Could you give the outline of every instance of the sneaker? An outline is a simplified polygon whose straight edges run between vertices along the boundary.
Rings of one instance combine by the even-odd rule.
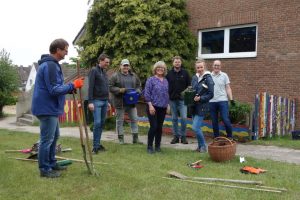
[[[159,147],[155,147],[155,152],[161,153],[159,152],[161,152],[161,148]]]
[[[53,167],[52,166],[52,170],[60,171],[65,170],[68,168],[65,166],[61,166],[57,164]]]
[[[188,144],[188,142],[186,138],[187,137],[182,137],[181,139],[181,143],[184,144]]]
[[[170,143],[173,144],[179,143],[179,138],[176,136],[174,136],[174,137]]]
[[[155,152],[153,149],[153,147],[148,147],[147,150],[148,154],[154,154]]]
[[[42,177],[49,178],[57,178],[61,176],[61,173],[58,171],[51,170],[53,171],[45,172],[40,172],[40,176]]]
[[[201,148],[198,147],[195,151],[199,152],[200,153],[206,153],[207,151],[207,147],[206,146],[204,147],[199,147]]]

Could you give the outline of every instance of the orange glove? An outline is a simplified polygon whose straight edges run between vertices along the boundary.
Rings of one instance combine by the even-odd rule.
[[[76,88],[81,88],[84,84],[84,78],[82,77],[79,78],[73,81],[74,87],[74,88],[78,89]]]
[[[257,168],[249,166],[246,166],[242,168],[241,171],[242,173],[246,173],[257,174],[266,172],[268,170],[260,169],[262,168]]]

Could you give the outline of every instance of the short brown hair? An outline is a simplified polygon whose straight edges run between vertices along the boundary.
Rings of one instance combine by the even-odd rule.
[[[179,56],[175,56],[172,58],[172,62],[174,62],[174,60],[178,60],[182,61],[182,58]]]
[[[98,62],[103,61],[107,58],[109,59],[109,56],[107,54],[101,53],[103,54],[100,54],[98,58]]]
[[[59,38],[61,39],[56,39],[50,44],[49,51],[51,54],[55,54],[57,52],[57,48],[58,49],[64,50],[65,48],[65,47],[69,46],[68,42],[66,40]]]

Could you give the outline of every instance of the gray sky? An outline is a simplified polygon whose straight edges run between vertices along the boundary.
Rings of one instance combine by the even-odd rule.
[[[68,62],[69,57],[76,57],[77,55],[76,49],[73,47],[72,42],[83,25],[87,18],[88,6],[87,4],[88,0],[0,0],[0,24],[1,28],[0,35],[0,50],[4,48],[10,54],[10,58],[14,64],[26,66],[30,65],[34,62],[37,62],[42,54],[49,53],[49,46],[52,41],[57,38],[63,38],[67,40],[70,45],[69,48],[69,54],[63,61]]]

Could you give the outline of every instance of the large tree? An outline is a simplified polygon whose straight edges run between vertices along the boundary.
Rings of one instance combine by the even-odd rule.
[[[11,105],[16,103],[16,94],[18,87],[18,81],[16,68],[12,63],[12,62],[9,57],[9,53],[2,49],[0,52],[0,117],[3,117],[3,107],[6,105]]]
[[[151,67],[157,60],[163,60],[169,63],[174,55],[181,55],[185,60],[195,60],[197,40],[191,33],[188,28],[188,16],[185,9],[185,0],[105,0],[95,0],[89,12],[87,21],[85,25],[86,31],[84,36],[80,41],[78,45],[82,47],[82,51],[80,52],[81,60],[89,67],[95,64],[100,53],[104,52],[113,58],[113,66],[117,67],[122,58],[128,58],[131,62],[134,69],[144,81],[149,74]]]

